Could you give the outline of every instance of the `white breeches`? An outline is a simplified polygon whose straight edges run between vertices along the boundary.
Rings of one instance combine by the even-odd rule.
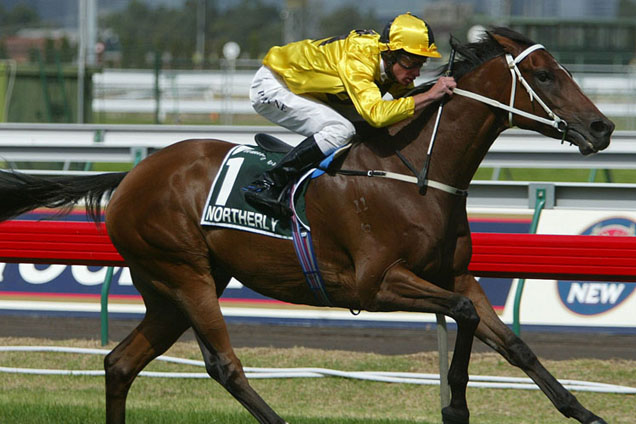
[[[262,66],[255,75],[250,90],[250,99],[253,107],[258,113],[274,123],[307,137],[313,136],[317,144],[323,153],[327,155],[347,143],[355,134],[355,127],[350,121],[327,105],[311,97],[294,94],[279,77],[266,67]]]

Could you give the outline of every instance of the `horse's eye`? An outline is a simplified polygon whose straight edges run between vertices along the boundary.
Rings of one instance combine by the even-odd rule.
[[[544,83],[549,81],[553,79],[552,75],[549,71],[541,70],[542,71],[537,71],[535,74],[536,79],[540,82]]]

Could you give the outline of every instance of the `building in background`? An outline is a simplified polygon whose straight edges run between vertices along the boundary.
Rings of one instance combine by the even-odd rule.
[[[466,40],[469,29],[477,25],[488,26],[508,26],[535,41],[545,45],[558,60],[569,65],[624,65],[633,64],[636,56],[636,18],[627,18],[617,17],[619,10],[619,0],[609,0],[605,2],[589,0],[460,0],[428,2],[423,9],[423,14],[433,27],[439,48],[443,51],[449,49],[447,39],[451,33],[459,39]]]
[[[70,46],[77,44],[77,33],[74,31],[70,31],[62,29],[24,29],[19,31],[14,35],[4,38],[3,43],[7,56],[19,63],[23,63],[33,61],[39,53],[43,59],[46,55],[46,50],[51,48],[58,52],[65,49],[67,54]]]
[[[538,17],[556,19],[573,20],[587,18],[613,18],[617,17],[619,8],[619,0],[534,0],[530,1],[526,0],[511,0],[511,15],[538,18]],[[490,0],[481,0],[487,2]]]

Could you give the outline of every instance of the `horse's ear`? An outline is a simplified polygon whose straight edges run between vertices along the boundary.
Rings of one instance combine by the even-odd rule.
[[[489,32],[489,35],[496,40],[499,45],[502,46],[505,51],[515,56],[520,53],[521,49],[518,44],[514,41],[504,36],[491,32]]]

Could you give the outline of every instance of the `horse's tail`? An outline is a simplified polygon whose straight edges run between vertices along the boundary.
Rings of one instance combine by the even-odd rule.
[[[104,195],[110,196],[116,187],[121,183],[127,172],[108,173],[94,175],[41,177],[30,175],[14,171],[0,171],[0,222],[40,207],[59,209],[59,215],[67,215],[80,200],[85,199],[86,203],[86,213],[94,221],[98,223],[101,219],[101,202]]]

